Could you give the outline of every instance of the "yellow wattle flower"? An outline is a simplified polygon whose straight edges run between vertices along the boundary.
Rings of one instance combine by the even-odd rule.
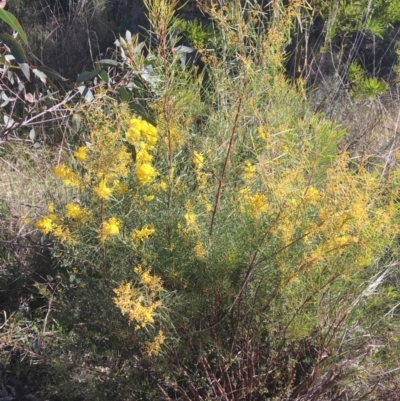
[[[199,170],[203,167],[204,163],[204,158],[203,154],[199,153],[195,151],[193,153],[193,164],[196,169]]]
[[[76,173],[64,165],[62,164],[60,165],[55,167],[54,169],[54,173],[55,177],[62,179],[65,186],[72,186],[78,188],[80,188],[80,180]]]
[[[50,202],[48,206],[48,212],[50,213],[54,213],[55,207],[53,202]]]
[[[245,163],[243,176],[243,180],[248,181],[254,178],[256,171],[256,166],[253,165],[248,161],[246,162]]]
[[[108,236],[114,236],[119,235],[119,231],[121,224],[121,223],[117,218],[113,217],[110,217],[105,223],[104,221],[100,230],[100,236],[102,243],[106,240]]]
[[[155,229],[145,225],[142,229],[138,230],[134,230],[131,234],[132,237],[134,241],[139,242],[137,241],[142,241],[149,238],[149,236],[154,234],[155,233]]]
[[[74,153],[74,157],[79,161],[82,162],[86,159],[88,148],[89,147],[83,146],[81,147],[79,147],[77,151]]]
[[[34,223],[34,227],[40,230],[41,232],[45,234],[49,234],[53,229],[53,221],[49,216],[45,216],[43,217]]]
[[[97,187],[95,189],[95,193],[100,197],[98,198],[106,200],[110,198],[112,193],[112,189],[108,187],[107,186],[105,180],[101,180]]]
[[[153,166],[147,163],[144,163],[136,168],[136,175],[138,179],[140,184],[143,185],[151,182],[153,179],[157,174],[157,173]]]

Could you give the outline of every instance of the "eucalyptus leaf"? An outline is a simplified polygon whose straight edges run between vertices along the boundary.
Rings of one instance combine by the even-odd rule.
[[[44,66],[37,66],[36,69],[43,73],[49,78],[53,80],[60,81],[68,81],[68,79],[61,76],[59,73],[52,69]]]
[[[15,78],[16,76],[14,72],[9,70],[7,72],[7,77],[11,84],[14,85],[15,83]]]
[[[0,107],[4,107],[8,105],[10,103],[10,99],[9,98],[6,94],[6,93],[2,91],[0,96],[3,101],[0,105]]]
[[[19,65],[21,70],[25,76],[28,80],[29,82],[30,78],[30,72],[29,65],[26,63],[20,63]]]
[[[5,125],[5,127],[6,129],[12,127],[14,125],[15,121],[10,117],[6,115],[4,115],[3,118]]]
[[[82,96],[84,96],[87,101],[90,102],[94,100],[94,98],[93,94],[87,86],[79,86],[78,89]]]
[[[128,91],[124,87],[120,87],[118,91],[120,96],[121,101],[126,102],[128,102],[130,98]]]
[[[17,40],[13,36],[6,34],[0,34],[0,40],[10,49],[10,53],[13,55],[21,70],[29,81],[30,78],[30,73],[29,66],[27,63],[25,54],[21,46]]]
[[[107,72],[104,70],[100,70],[102,71],[98,74],[103,81],[107,83],[109,82],[109,78]]]
[[[37,76],[44,84],[47,84],[47,75],[43,72],[39,70],[36,68],[32,70],[33,74]]]
[[[137,103],[131,102],[129,102],[129,106],[131,110],[148,122],[153,125],[156,126],[156,121],[149,111],[141,105]]]
[[[18,83],[18,92],[21,92],[25,90],[25,86],[24,82],[20,81]]]
[[[105,59],[97,61],[96,60],[95,64],[97,68],[100,68],[100,66],[109,67],[118,67],[119,65],[120,64],[116,61],[111,59]]]
[[[0,40],[10,49],[10,53],[14,56],[18,64],[22,63],[26,63],[26,57],[22,48],[18,41],[11,35],[2,33],[1,35],[0,33]]]
[[[77,83],[82,83],[91,80],[97,76],[101,71],[101,69],[95,69],[95,70],[88,72],[90,71],[85,71],[80,74],[77,78]]]
[[[0,19],[1,19],[6,23],[15,31],[18,33],[24,43],[27,45],[28,43],[26,35],[22,27],[15,16],[9,12],[3,9],[0,9]]]

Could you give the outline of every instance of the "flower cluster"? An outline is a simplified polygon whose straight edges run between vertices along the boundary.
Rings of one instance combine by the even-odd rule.
[[[100,221],[97,230],[101,244],[104,246],[105,241],[120,234],[122,223],[120,219],[111,216],[115,213],[109,211],[113,204],[112,200],[116,197],[121,198],[129,189],[130,174],[133,166],[138,183],[142,185],[150,183],[157,174],[152,164],[152,153],[158,140],[157,129],[147,121],[136,118],[129,118],[123,113],[113,122],[110,116],[102,114],[103,124],[98,124],[98,118],[94,110],[95,115],[90,117],[95,120],[94,128],[90,134],[86,146],[80,146],[74,154],[76,170],[63,164],[56,167],[54,173],[56,177],[62,179],[65,186],[72,186],[90,197],[91,201],[99,200]],[[64,213],[55,214],[53,205],[49,214],[36,221],[35,226],[45,234],[52,234],[62,242],[72,242],[70,229],[84,227],[83,223],[87,223],[89,214],[86,209],[82,209],[78,203],[70,203],[66,205]],[[148,226],[142,228],[134,230],[131,234],[134,243],[137,244],[145,240],[156,231]],[[151,202],[154,198],[154,194],[148,194],[143,197],[144,202]],[[164,191],[167,184],[160,182],[160,191]],[[125,132],[126,142],[122,136],[122,132]],[[130,152],[130,146],[134,148],[134,152]]]
[[[153,341],[147,343],[146,348],[146,352],[148,356],[157,356],[160,352],[162,344],[164,344],[165,340],[164,332],[161,329],[156,336],[153,340]]]
[[[72,236],[70,228],[78,221],[81,221],[88,216],[88,211],[81,209],[78,205],[70,204],[66,204],[66,212],[64,216],[55,214],[53,202],[48,205],[49,214],[43,216],[34,223],[34,227],[40,230],[43,234],[47,235],[52,234],[59,242],[71,245],[76,244],[76,239]]]
[[[78,161],[82,162],[86,159],[88,150],[88,147],[86,146],[81,146],[83,147],[79,147],[77,151],[74,154],[75,157]]]
[[[145,225],[142,229],[138,229],[134,230],[131,234],[132,240],[133,238],[134,243],[138,243],[143,241],[147,239],[152,235],[155,233],[155,229]]]
[[[107,187],[107,183],[106,179],[102,179],[95,188],[94,191],[100,199],[107,200],[111,197],[112,193],[112,188],[108,186]]]
[[[114,217],[110,217],[107,221],[103,222],[102,226],[100,230],[100,238],[103,243],[109,236],[115,236],[119,235],[121,225],[121,221]]]
[[[256,166],[252,165],[249,161],[247,161],[244,166],[243,178],[245,182],[252,180],[255,176],[256,170]]]
[[[136,322],[135,329],[145,328],[148,324],[154,323],[154,312],[162,304],[158,301],[152,303],[153,299],[148,299],[140,292],[132,288],[132,283],[127,282],[122,284],[114,290],[116,297],[114,298],[114,302],[121,311],[123,315],[127,315],[129,323]]]
[[[155,311],[162,306],[162,302],[157,299],[163,290],[162,281],[158,276],[153,275],[152,276],[148,270],[143,270],[139,264],[134,270],[139,277],[140,288],[132,289],[132,283],[128,282],[123,283],[118,287],[113,290],[117,297],[113,298],[114,302],[124,315],[127,315],[129,323],[135,322],[136,324],[135,329],[145,328],[148,325],[154,323],[154,319]]]
[[[135,148],[136,154],[136,175],[140,184],[143,185],[150,183],[157,174],[157,172],[152,164],[152,159],[153,157],[151,153],[153,151],[158,139],[157,130],[155,127],[146,121],[135,118],[130,119],[130,125],[128,130],[125,135],[128,142]]]
[[[76,188],[80,188],[81,185],[80,182],[79,176],[73,171],[69,168],[62,164],[60,165],[55,167],[54,172],[55,177],[62,179],[65,186],[72,186]]]
[[[193,154],[192,164],[193,164],[196,176],[197,186],[198,184],[199,189],[203,189],[206,187],[207,181],[207,174],[203,171],[204,161],[204,155],[201,153],[196,152],[198,151],[194,151]]]

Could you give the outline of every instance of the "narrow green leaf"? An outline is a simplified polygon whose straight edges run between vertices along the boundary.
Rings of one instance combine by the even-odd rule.
[[[107,83],[108,83],[109,79],[107,72],[103,70],[101,70],[99,74],[98,74],[103,81]]]
[[[68,79],[61,76],[59,73],[52,69],[44,66],[37,66],[36,69],[40,71],[46,75],[49,78],[53,80],[60,81],[68,81]]]
[[[96,69],[94,70],[89,72],[87,71],[82,72],[77,78],[77,83],[82,83],[86,81],[91,80],[98,75],[101,71],[100,69]]]
[[[102,66],[107,67],[118,67],[119,63],[117,61],[110,59],[104,59],[95,62],[96,67],[99,68]]]
[[[23,29],[15,16],[9,12],[4,10],[5,9],[0,9],[0,19],[1,19],[9,25],[12,29],[18,33],[24,43],[27,45],[28,43],[26,35]]]
[[[128,102],[130,98],[128,91],[124,87],[120,87],[118,91],[120,96],[121,101],[126,102]]]
[[[0,34],[0,39],[10,50],[11,55],[14,57],[20,68],[28,80],[30,80],[30,71],[29,66],[26,61],[26,57],[22,48],[18,41],[12,36],[8,34]]]
[[[18,64],[22,63],[26,63],[26,58],[23,50],[21,46],[17,40],[12,36],[8,34],[0,34],[0,41],[1,41],[9,48],[11,53],[14,57]]]
[[[129,102],[129,106],[131,110],[148,122],[153,125],[156,126],[156,121],[148,110],[147,110],[142,106],[139,104],[133,102]]]

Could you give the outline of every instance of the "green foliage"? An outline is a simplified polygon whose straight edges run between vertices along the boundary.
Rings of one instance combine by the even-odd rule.
[[[351,93],[352,97],[356,99],[371,98],[375,98],[379,95],[384,93],[388,90],[389,86],[386,82],[381,81],[374,77],[370,78],[366,76],[365,72],[358,63],[354,62],[350,65],[348,77],[351,83]]]
[[[328,34],[329,39],[339,35],[344,37],[353,32],[367,30],[380,37],[386,29],[392,26],[400,19],[400,4],[399,0],[392,0],[388,2],[383,0],[342,0],[340,1],[315,1],[311,2],[311,6],[314,11],[321,14],[325,18],[329,20],[328,26],[330,27]]]
[[[191,21],[184,20],[179,18],[174,21],[174,26],[178,33],[184,37],[188,41],[190,45],[197,49],[201,49],[205,48],[209,46],[215,47],[216,35],[215,31],[213,30],[212,26],[203,24],[203,23],[195,19]]]
[[[8,140],[12,134],[27,135],[27,139],[32,142],[36,150],[41,148],[40,141],[33,126],[37,126],[37,120],[45,116],[51,120],[61,119],[51,114],[60,108],[60,104],[67,101],[69,94],[62,100],[57,92],[58,88],[52,81],[67,81],[61,75],[49,68],[42,66],[31,66],[20,43],[12,34],[0,33],[0,41],[4,48],[4,52],[0,59],[0,71],[3,77],[4,84],[0,90],[1,107],[4,111],[2,129],[0,133],[0,141]],[[27,37],[17,19],[9,12],[0,9],[0,18],[16,31],[26,45]],[[50,87],[54,92],[49,92]]]
[[[349,399],[369,389],[375,375],[398,365],[398,353],[392,348],[377,355],[367,353],[376,338],[389,337],[391,328],[398,324],[397,317],[385,316],[385,329],[380,326],[381,315],[396,306],[398,299],[389,288],[386,280],[393,274],[397,249],[399,169],[393,167],[390,171],[366,159],[356,160],[337,150],[344,133],[336,124],[310,112],[300,87],[291,87],[284,76],[285,49],[299,4],[277,9],[274,18],[248,2],[244,9],[239,1],[208,10],[223,40],[222,51],[201,54],[210,74],[206,97],[201,77],[182,67],[173,50],[177,46],[173,33],[176,1],[145,0],[152,29],[147,47],[136,37],[121,37],[118,48],[135,88],[123,95],[132,100],[134,90],[146,92],[146,106],[155,120],[139,115],[107,91],[107,85],[93,93],[93,100],[82,104],[74,111],[80,120],[76,130],[81,142],[72,156],[53,170],[65,192],[65,202],[50,202],[46,213],[33,224],[52,245],[55,275],[38,286],[39,293],[56,307],[51,313],[68,337],[63,348],[51,354],[59,395],[65,399],[72,395],[99,400],[106,389],[121,398],[142,399],[282,399],[319,401],[345,392]],[[373,81],[367,82],[357,65],[351,67],[355,82],[378,91]],[[361,376],[364,382],[357,388],[351,383]],[[80,78],[102,75],[97,70]],[[114,372],[105,378],[100,373],[108,369]]]
[[[315,0],[310,2],[300,2],[297,16],[296,27],[292,34],[293,54],[290,60],[289,66],[294,79],[301,77],[321,82],[329,82],[336,85],[334,92],[343,90],[343,83],[348,81],[349,66],[354,60],[358,60],[366,76],[358,91],[360,97],[373,97],[385,91],[385,85],[375,77],[380,77],[387,80],[393,67],[395,45],[391,38],[393,33],[392,27],[399,21],[400,2],[396,0],[391,1],[375,0],[344,0],[326,1]],[[380,52],[380,48],[384,48],[385,52]]]
[[[3,56],[1,60],[1,70],[4,72],[8,70],[7,66],[11,66],[11,63],[8,61],[15,59],[18,64],[20,69],[28,80],[30,79],[30,71],[27,62],[25,54],[21,46],[17,40],[11,35],[4,33],[0,33],[0,41],[5,45],[12,57]],[[17,32],[25,44],[28,44],[27,39],[25,33],[22,28],[17,19],[10,13],[0,8],[0,18],[10,26],[13,30]]]
[[[1,9],[0,10],[0,19],[1,19],[9,25],[13,30],[17,32],[23,41],[27,46],[28,43],[27,38],[25,33],[17,19],[12,14],[5,10]]]

